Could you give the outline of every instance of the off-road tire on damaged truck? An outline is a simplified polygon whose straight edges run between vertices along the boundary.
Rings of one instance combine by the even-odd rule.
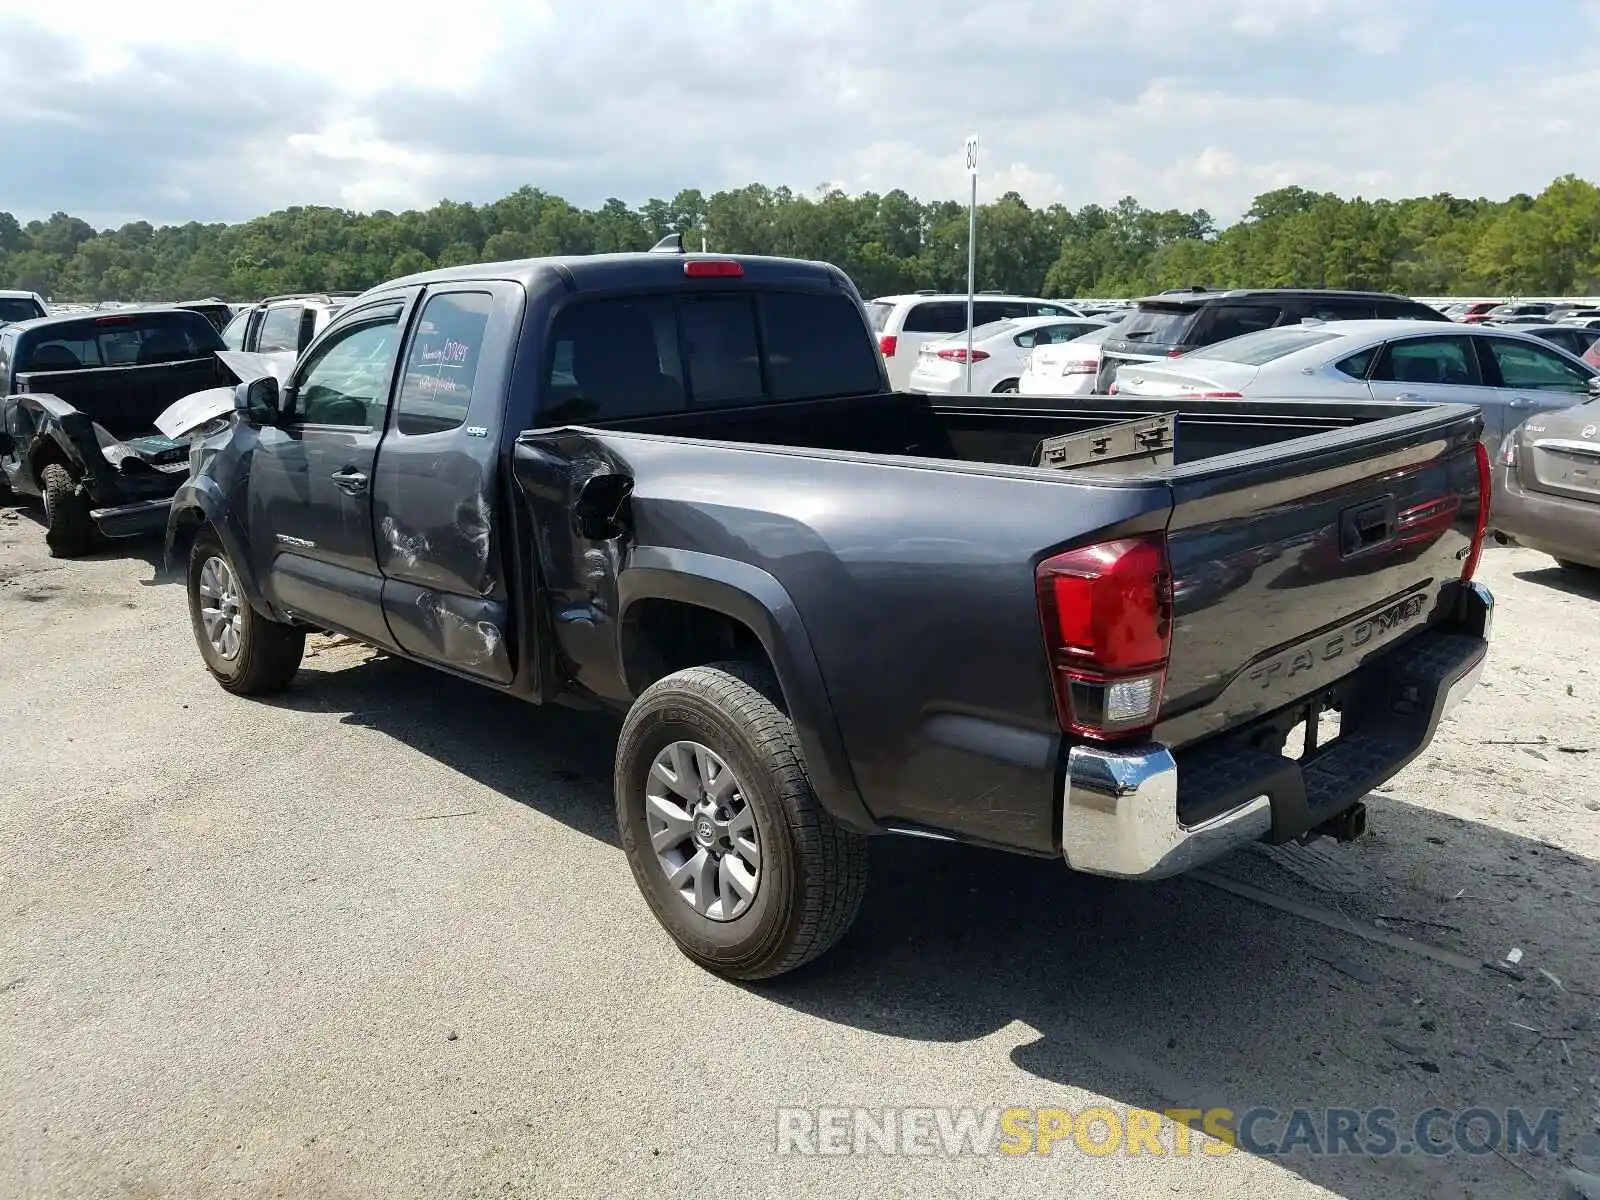
[[[1363,798],[1421,752],[1482,671],[1494,602],[1473,577],[1485,530],[1487,464],[1475,408],[1405,403],[1186,401],[1174,416],[1155,401],[1102,397],[927,397],[889,392],[856,290],[827,264],[686,254],[667,252],[460,267],[394,281],[353,300],[307,350],[283,386],[268,378],[239,386],[232,427],[173,501],[168,554],[224,564],[237,589],[243,644],[266,630],[290,651],[256,679],[204,657],[223,684],[243,693],[281,686],[296,655],[291,632],[331,630],[527,701],[609,707],[625,714],[614,776],[621,839],[637,881],[665,928],[693,960],[735,979],[771,978],[814,958],[841,936],[861,900],[865,836],[889,833],[963,841],[1064,860],[1073,869],[1134,880],[1169,876],[1251,842],[1356,834]],[[1339,737],[1287,758],[1285,739],[1328,709],[1340,713]],[[202,639],[208,600],[191,568],[190,601]]]
[[[188,448],[156,433],[153,422],[164,409],[184,395],[235,382],[214,353],[223,347],[218,333],[201,314],[184,310],[137,310],[110,314],[58,316],[18,322],[0,331],[0,496],[37,497],[44,502],[49,550],[56,557],[78,556],[94,550],[106,539],[160,533],[166,526],[168,504],[187,470]]]

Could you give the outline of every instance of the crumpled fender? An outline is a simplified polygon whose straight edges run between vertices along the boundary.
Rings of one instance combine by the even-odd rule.
[[[262,596],[252,562],[248,556],[242,527],[216,480],[204,473],[185,481],[174,496],[169,514],[164,547],[164,566],[168,571],[185,569],[188,550],[198,529],[207,523],[215,529],[228,555],[242,591],[252,608],[272,620],[277,618]],[[175,553],[181,550],[181,558]]]

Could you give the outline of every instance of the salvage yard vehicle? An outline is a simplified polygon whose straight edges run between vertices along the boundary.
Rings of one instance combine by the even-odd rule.
[[[843,272],[826,263],[687,253],[669,240],[653,252],[452,267],[394,280],[353,299],[286,376],[242,382],[227,438],[173,500],[168,561],[186,563],[191,621],[201,660],[225,690],[254,696],[289,686],[311,630],[333,631],[523,700],[605,707],[624,714],[613,774],[619,837],[637,884],[662,925],[692,960],[733,979],[769,979],[817,957],[846,932],[864,896],[869,834],[934,837],[1058,859],[1071,869],[1126,879],[1166,877],[1252,842],[1360,835],[1365,797],[1419,754],[1483,670],[1494,600],[1474,578],[1488,518],[1488,464],[1475,407],[1401,402],[1131,401],[1105,397],[930,396],[891,392],[861,298]]]
[[[79,556],[95,548],[101,539],[157,534],[167,526],[167,505],[188,470],[188,448],[156,432],[153,421],[169,404],[190,393],[235,382],[215,353],[223,347],[216,329],[200,313],[176,309],[127,311],[100,315],[64,315],[18,322],[0,330],[0,493],[44,499],[48,546],[56,557]]]
[[[1591,382],[1591,398],[1572,407],[1533,415],[1507,435],[1498,455],[1494,484],[1493,526],[1497,542],[1523,546],[1551,555],[1565,570],[1600,570],[1600,379]]]

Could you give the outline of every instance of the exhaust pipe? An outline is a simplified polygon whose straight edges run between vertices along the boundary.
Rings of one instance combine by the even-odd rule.
[[[1354,842],[1366,832],[1367,824],[1367,812],[1365,804],[1359,802],[1316,828],[1318,834],[1331,837],[1342,843]]]

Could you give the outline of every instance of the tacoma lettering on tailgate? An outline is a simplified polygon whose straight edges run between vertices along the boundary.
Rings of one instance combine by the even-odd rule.
[[[1262,688],[1312,669],[1316,664],[1340,658],[1347,650],[1359,649],[1413,621],[1424,612],[1427,602],[1426,593],[1417,593],[1406,597],[1369,616],[1353,622],[1343,628],[1286,651],[1253,667],[1247,675],[1249,681]]]

